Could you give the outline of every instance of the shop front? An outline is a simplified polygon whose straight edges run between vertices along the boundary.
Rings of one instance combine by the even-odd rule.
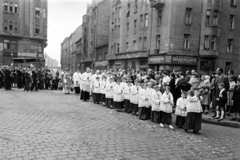
[[[198,61],[197,62],[197,57],[191,56],[172,55],[171,55],[153,55],[155,56],[150,56],[148,60],[149,68],[150,68],[156,71],[168,71],[170,72],[174,70],[186,72],[184,71],[188,70],[195,70],[197,69],[197,65]]]
[[[107,70],[108,65],[108,61],[99,61],[95,62],[95,64],[94,69],[97,70]]]

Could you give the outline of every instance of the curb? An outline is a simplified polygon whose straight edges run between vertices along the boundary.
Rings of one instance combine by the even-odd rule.
[[[202,118],[202,122],[204,123],[217,125],[222,126],[236,128],[240,128],[240,123],[236,124],[238,123],[234,123],[223,121],[220,122],[212,119],[213,118]]]

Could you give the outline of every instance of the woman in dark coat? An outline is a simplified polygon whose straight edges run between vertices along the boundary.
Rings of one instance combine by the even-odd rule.
[[[9,66],[7,66],[4,72],[5,74],[4,83],[5,81],[5,90],[11,90],[11,72],[9,68]]]
[[[233,121],[237,121],[240,122],[240,80],[238,77],[237,84],[234,89],[233,94],[233,98],[232,96],[233,103],[232,112],[236,113],[235,114],[235,118],[230,119]]]
[[[22,72],[19,68],[17,71],[17,86],[20,90],[22,87]]]

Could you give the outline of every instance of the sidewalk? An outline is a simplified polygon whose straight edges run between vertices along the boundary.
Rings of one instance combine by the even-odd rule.
[[[217,125],[231,127],[236,128],[240,128],[240,122],[234,121],[230,121],[231,118],[234,118],[234,113],[231,113],[231,116],[225,116],[225,119],[221,121],[219,121],[215,119],[212,118],[213,114],[214,116],[213,112],[210,111],[209,114],[204,114],[203,112],[202,117],[202,122],[205,123]]]

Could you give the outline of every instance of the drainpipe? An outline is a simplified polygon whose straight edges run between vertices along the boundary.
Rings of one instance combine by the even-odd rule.
[[[201,41],[201,37],[202,29],[201,31],[202,27],[202,22],[201,24],[202,20],[203,15],[202,17],[203,13],[203,0],[201,0],[201,11],[200,16],[199,31],[199,44],[198,48],[199,46],[198,50],[197,63],[197,72],[200,72],[200,51]]]
[[[149,69],[149,57],[151,50],[151,42],[152,34],[152,30],[153,16],[153,8],[150,6],[151,8],[151,22],[150,35],[149,40],[150,38],[150,43],[148,57],[148,68],[146,69]],[[152,4],[148,4],[150,5]]]

